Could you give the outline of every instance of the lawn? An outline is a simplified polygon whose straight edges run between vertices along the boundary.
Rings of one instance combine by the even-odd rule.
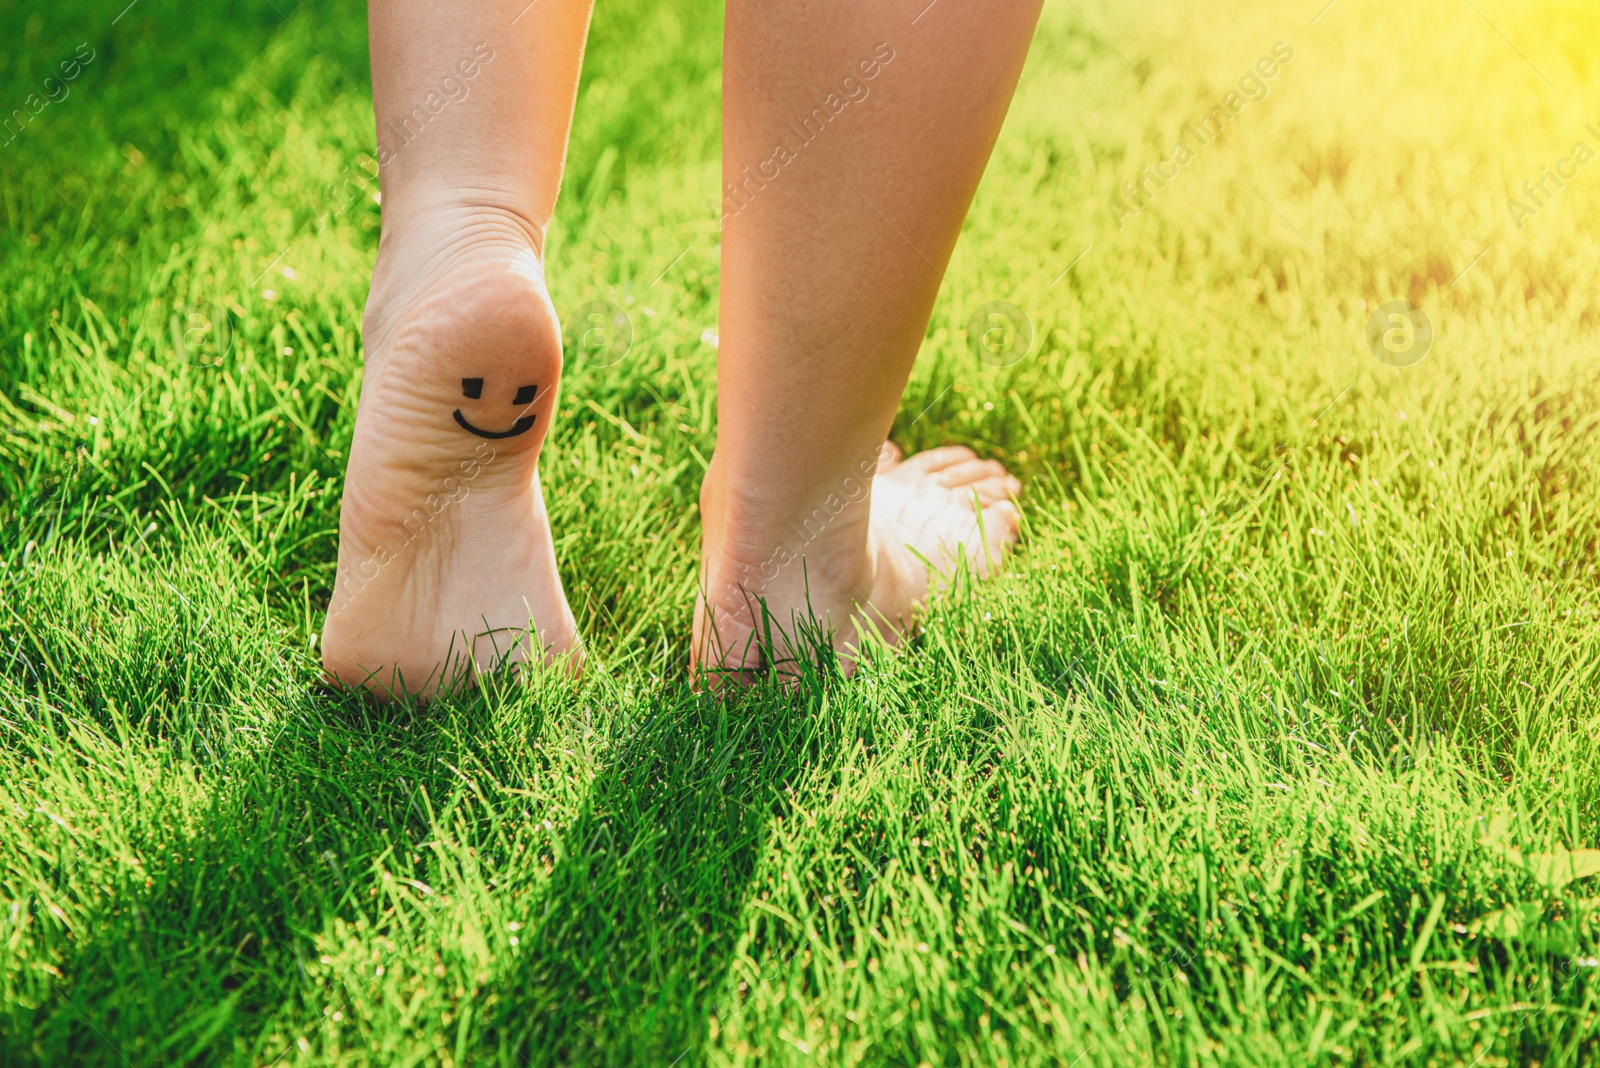
[[[711,0],[601,0],[550,254],[552,293],[569,326],[563,407],[543,467],[564,573],[591,655],[581,682],[543,674],[410,708],[374,708],[321,682],[317,650],[358,383],[360,314],[379,229],[364,12],[351,1],[0,5],[0,214],[0,1064],[1221,1064],[1576,1065],[1600,1051],[1600,177],[1600,14],[1588,0],[1255,0],[1220,10],[1194,0],[1052,0],[945,283],[893,436],[908,449],[956,441],[1012,464],[1027,483],[1025,536],[1003,578],[977,587],[959,577],[908,649],[875,652],[851,681],[820,671],[722,701],[686,683],[700,476],[714,445],[720,10]]]

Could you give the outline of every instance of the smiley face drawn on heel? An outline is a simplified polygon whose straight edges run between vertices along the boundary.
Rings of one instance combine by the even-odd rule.
[[[517,418],[510,429],[502,431],[485,430],[472,424],[458,407],[453,413],[455,421],[464,429],[477,436],[492,440],[508,438],[520,435],[533,428],[537,416],[529,415]],[[524,410],[532,404],[537,394],[538,385],[526,385],[519,387],[512,402],[513,407],[518,407]],[[481,398],[483,392],[484,378],[462,378],[462,396],[474,400]]]

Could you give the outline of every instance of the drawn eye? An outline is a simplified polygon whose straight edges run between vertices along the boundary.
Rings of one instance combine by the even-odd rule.
[[[481,378],[462,378],[462,392],[464,396],[470,399],[479,399],[482,394],[484,380]]]
[[[533,402],[537,393],[537,384],[533,385],[526,385],[519,387],[514,399],[514,404],[520,406],[524,406]]]

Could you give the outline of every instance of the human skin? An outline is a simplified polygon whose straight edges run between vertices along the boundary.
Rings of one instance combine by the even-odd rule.
[[[695,655],[722,667],[744,670],[797,654],[791,620],[810,616],[827,623],[845,657],[862,623],[901,633],[928,591],[927,560],[945,570],[965,555],[981,574],[998,562],[998,549],[1016,537],[1015,483],[1000,466],[961,450],[938,450],[877,471],[818,536],[807,540],[804,564],[792,560],[773,575],[770,561],[832,494],[837,494],[884,439],[893,421],[957,235],[1013,94],[1039,12],[1038,2],[906,4],[844,0],[788,5],[731,0],[725,31],[723,181],[746,193],[724,225],[718,375],[718,444],[703,489],[704,563]],[[866,99],[848,104],[825,125],[795,126],[875,68]],[[746,169],[781,144],[798,146],[775,180],[753,187]],[[762,603],[792,648],[760,649]]]
[[[883,445],[964,216],[1014,90],[1039,8],[1038,0],[981,7],[944,0],[920,12],[900,3],[772,5],[736,0],[727,9],[723,162],[727,180],[742,180],[803,117],[825,108],[821,129],[724,220],[718,445],[702,485],[703,557],[693,656],[696,671],[744,678],[802,655],[801,631],[818,628],[851,665],[863,629],[879,629],[891,640],[910,627],[937,574],[965,561],[986,575],[1017,535],[1016,479],[963,448],[936,449],[905,459]],[[557,198],[590,9],[587,2],[373,0],[369,12],[384,227],[364,322],[366,363],[341,515],[338,579],[321,642],[329,676],[384,697],[426,696],[497,666],[539,659],[581,663],[581,643],[562,586],[538,476],[538,459],[555,414],[562,359],[559,324],[545,285],[544,238]],[[847,478],[845,502],[798,547],[792,531]]]

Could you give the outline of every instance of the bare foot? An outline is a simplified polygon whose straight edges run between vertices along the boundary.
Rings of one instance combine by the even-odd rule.
[[[323,664],[331,677],[385,698],[430,695],[493,666],[578,653],[577,631],[560,582],[535,463],[553,414],[561,363],[560,327],[546,292],[534,241],[512,220],[489,220],[479,208],[470,217],[434,220],[381,249],[364,328],[369,345],[341,512],[337,581],[322,635]]]
[[[968,447],[934,448],[901,460],[898,450],[887,443],[879,455],[842,479],[836,491],[799,507],[776,505],[743,481],[722,456],[714,459],[703,485],[701,503],[703,526],[702,595],[696,610],[693,660],[696,670],[723,671],[746,683],[763,667],[792,675],[794,661],[806,657],[807,637],[828,633],[846,674],[853,671],[862,630],[871,629],[894,641],[912,629],[934,583],[951,574],[963,559],[980,578],[996,573],[1018,535],[1020,512],[1014,499],[1022,486],[999,462],[979,460]]]

